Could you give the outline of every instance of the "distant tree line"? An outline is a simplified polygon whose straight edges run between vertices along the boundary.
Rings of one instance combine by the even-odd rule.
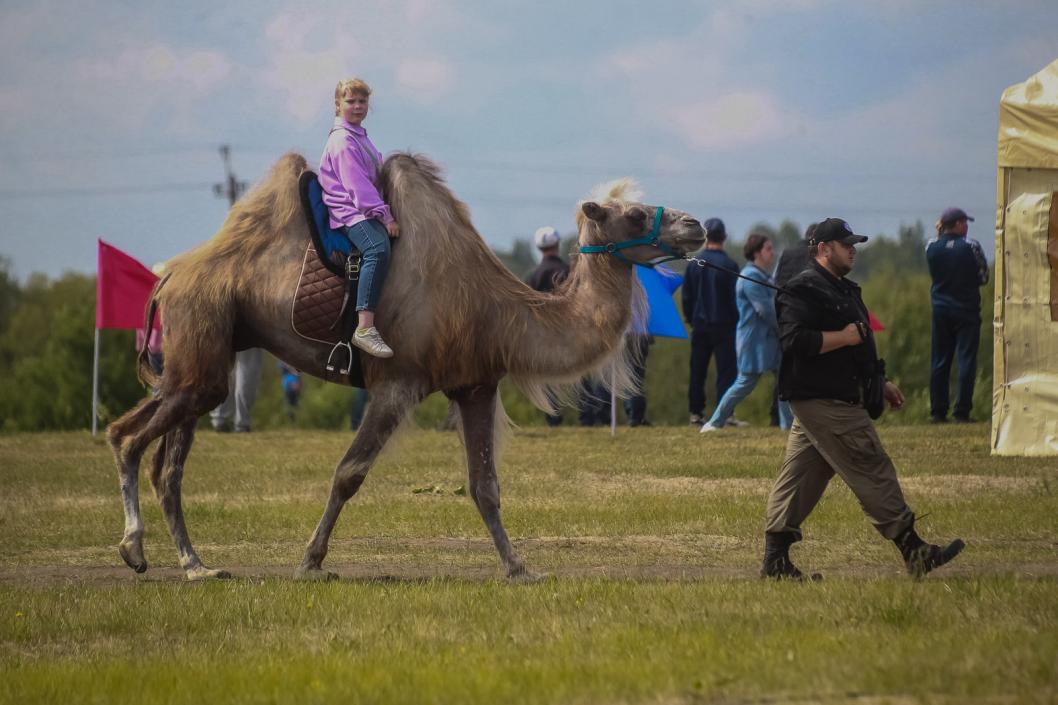
[[[36,273],[21,284],[13,277],[10,260],[0,256],[0,427],[2,431],[81,429],[90,428],[95,292],[95,276],[68,272],[55,280]],[[928,418],[928,387],[930,356],[930,283],[924,256],[925,238],[921,223],[900,227],[896,237],[876,236],[861,251],[852,278],[862,283],[867,304],[887,328],[878,337],[880,352],[887,360],[890,376],[899,382],[909,401],[906,411],[882,417],[894,423],[925,422]],[[687,418],[686,389],[689,361],[688,341],[659,338],[651,350],[647,375],[648,417],[656,424],[684,424]],[[136,403],[145,392],[136,379],[134,331],[101,331],[100,380],[100,422],[105,425]],[[353,390],[307,378],[294,426],[338,429],[347,427]],[[265,372],[254,413],[254,428],[288,427],[275,361],[266,356]],[[974,413],[979,420],[990,417],[992,370],[992,335],[982,334]],[[517,239],[510,249],[496,253],[514,275],[523,279],[536,264],[535,250],[528,239]],[[739,407],[738,416],[760,426],[767,423],[773,386],[766,381]],[[509,415],[520,426],[542,423],[542,415],[506,382],[500,389]],[[749,230],[770,236],[779,250],[799,242],[803,236],[799,225],[785,220],[776,227],[762,222]],[[448,404],[441,395],[433,395],[415,412],[419,425],[431,426],[443,422]],[[982,316],[986,329],[992,317],[992,284],[982,290]],[[728,241],[729,255],[742,263],[740,243]],[[573,235],[563,238],[562,253],[568,256],[576,243]],[[716,404],[710,390],[708,406]]]

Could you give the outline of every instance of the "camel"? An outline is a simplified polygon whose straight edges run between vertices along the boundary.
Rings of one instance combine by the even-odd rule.
[[[442,391],[458,409],[467,462],[469,492],[493,540],[509,579],[533,578],[514,550],[501,520],[496,461],[498,443],[509,423],[498,399],[497,384],[507,374],[542,410],[551,410],[554,384],[570,383],[616,359],[617,385],[627,388],[634,384],[621,360],[623,336],[631,321],[636,290],[631,262],[648,262],[664,249],[681,255],[700,248],[705,235],[699,222],[684,212],[664,208],[654,225],[657,241],[622,249],[620,258],[606,253],[580,255],[571,277],[553,294],[536,293],[510,273],[486,245],[470,221],[467,207],[452,194],[434,163],[422,156],[399,152],[386,159],[381,172],[383,192],[402,228],[377,312],[378,325],[397,353],[388,361],[363,356],[363,373],[372,400],[359,432],[336,467],[326,507],[294,576],[306,580],[336,577],[321,567],[340,511],[360,488],[376,457],[414,406],[432,392]],[[106,433],[117,463],[125,517],[124,535],[118,547],[125,564],[137,572],[146,571],[138,488],[140,460],[151,442],[160,439],[148,472],[188,580],[231,577],[227,571],[205,567],[192,546],[182,512],[181,481],[198,418],[226,398],[235,351],[260,346],[302,372],[335,381],[324,369],[331,346],[298,337],[289,325],[292,300],[310,236],[298,197],[298,177],[309,167],[302,156],[288,152],[254,190],[234,205],[216,236],[172,261],[168,273],[155,289],[147,308],[160,307],[165,319],[165,371],[158,379],[141,358],[139,374],[157,390],[109,426]],[[628,242],[648,232],[658,208],[637,203],[634,182],[624,180],[608,185],[578,207],[576,219],[581,246]]]

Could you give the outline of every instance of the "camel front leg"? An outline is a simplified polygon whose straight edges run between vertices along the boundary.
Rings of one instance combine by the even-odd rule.
[[[414,405],[422,398],[400,389],[385,389],[377,391],[373,390],[363,421],[351,446],[335,469],[331,490],[323,514],[306,550],[301,564],[295,572],[295,578],[307,580],[327,580],[337,578],[335,574],[322,570],[322,563],[328,551],[329,540],[341,511],[345,504],[359,489],[381,450]]]
[[[532,580],[539,577],[527,570],[516,554],[503,525],[500,512],[500,491],[495,465],[495,422],[497,394],[495,385],[482,385],[456,391],[450,395],[458,404],[462,420],[462,430],[468,465],[469,492],[490,533],[506,569],[508,577],[519,581]]]

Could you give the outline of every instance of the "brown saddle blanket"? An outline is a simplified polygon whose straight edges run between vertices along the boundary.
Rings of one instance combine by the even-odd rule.
[[[339,341],[339,316],[345,289],[345,280],[331,272],[318,257],[314,246],[310,243],[306,250],[292,305],[292,327],[297,334],[309,340],[333,345]]]

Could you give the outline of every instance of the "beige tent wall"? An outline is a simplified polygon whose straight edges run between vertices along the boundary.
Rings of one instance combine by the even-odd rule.
[[[1058,455],[1058,243],[1058,83],[1058,60],[1028,79],[1005,90],[999,108],[994,327],[994,373],[992,431],[992,453],[1003,455]]]
[[[998,182],[995,316],[994,321],[995,366],[994,371],[992,441],[993,452],[1002,455],[1058,455],[1058,321],[1052,320],[1053,289],[1051,260],[1048,255],[1052,228],[1051,219],[1058,190],[1058,169],[1030,169],[1010,168],[1001,170]]]

